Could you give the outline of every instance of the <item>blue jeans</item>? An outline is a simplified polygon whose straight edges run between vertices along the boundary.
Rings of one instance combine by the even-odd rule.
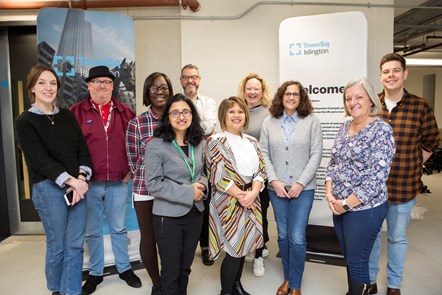
[[[336,233],[344,256],[347,263],[349,278],[352,281],[361,284],[370,284],[369,271],[369,258],[375,241],[377,236],[380,231],[383,222],[387,214],[388,208],[387,202],[377,207],[359,211],[350,211],[341,215],[333,215],[333,220]]]
[[[389,204],[388,214],[386,218],[387,226],[387,277],[388,287],[393,288],[400,288],[401,283],[403,276],[403,270],[406,257],[407,247],[407,236],[406,232],[410,217],[410,213],[416,202],[415,198],[414,198],[406,203],[396,204]],[[370,258],[370,279],[371,283],[375,282],[380,269],[379,267],[379,263],[381,252],[381,233],[379,233],[375,242]]]
[[[306,250],[306,229],[313,202],[314,194],[314,190],[306,190],[301,193],[298,198],[279,198],[274,191],[269,189],[269,195],[272,205],[277,225],[279,250],[282,261],[284,273],[284,280],[289,281],[289,288],[294,289],[300,289],[305,264]]]
[[[49,180],[45,180],[33,185],[32,190],[32,200],[42,222],[46,236],[46,248],[45,271],[48,289],[53,292],[59,291],[62,294],[81,294],[82,269],[83,261],[83,247],[85,235],[86,219],[86,201],[83,200],[73,206],[67,206],[63,197],[65,190]]]
[[[127,232],[125,222],[128,190],[127,183],[119,181],[95,181],[89,183],[89,190],[86,197],[87,203],[87,216],[86,239],[90,256],[89,267],[89,274],[96,276],[102,276],[104,267],[103,221],[104,216],[106,216],[110,231],[112,248],[118,272],[121,273],[131,268],[128,255]]]

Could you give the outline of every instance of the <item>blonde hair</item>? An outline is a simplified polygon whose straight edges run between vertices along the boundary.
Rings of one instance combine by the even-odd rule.
[[[255,72],[249,72],[240,82],[238,88],[238,98],[242,99],[246,104],[247,106],[247,103],[244,97],[245,90],[246,84],[250,79],[257,79],[261,83],[263,95],[261,105],[264,106],[269,106],[270,103],[269,88],[267,81]]]

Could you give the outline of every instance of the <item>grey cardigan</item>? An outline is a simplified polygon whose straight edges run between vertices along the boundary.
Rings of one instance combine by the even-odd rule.
[[[154,198],[153,210],[153,214],[161,216],[176,217],[183,216],[189,212],[194,204],[201,213],[204,209],[203,201],[194,202],[193,198],[194,192],[194,186],[192,185],[190,173],[181,156],[172,143],[164,142],[163,139],[154,137],[146,146],[145,157],[145,172],[146,188]],[[195,173],[195,182],[199,182],[203,184],[207,187],[207,179],[203,167],[203,151],[204,141],[197,145],[194,152],[196,168]],[[191,167],[191,159],[186,157],[187,161]]]
[[[322,156],[322,133],[319,119],[312,114],[304,118],[299,118],[294,131],[292,133],[290,138],[287,142],[282,128],[281,118],[277,118],[270,116],[265,119],[262,126],[260,138],[260,143],[269,184],[274,180],[285,181],[286,170],[290,181],[290,184],[294,182],[298,182],[304,186],[304,190],[316,189],[316,172],[320,164]]]

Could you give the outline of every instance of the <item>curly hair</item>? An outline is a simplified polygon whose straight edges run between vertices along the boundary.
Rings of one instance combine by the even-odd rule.
[[[269,108],[270,113],[273,117],[278,118],[282,116],[284,111],[283,100],[284,94],[288,86],[294,85],[298,86],[300,94],[300,101],[298,106],[296,110],[300,118],[304,118],[313,112],[313,107],[309,98],[307,90],[303,87],[301,83],[297,81],[290,80],[285,82],[279,87]]]
[[[263,95],[261,105],[263,106],[267,106],[270,104],[269,87],[267,81],[255,72],[249,72],[240,82],[238,88],[238,98],[242,99],[246,104],[247,106],[247,103],[244,97],[246,84],[250,79],[257,79],[261,83]]]
[[[187,130],[185,135],[184,142],[195,146],[202,142],[204,134],[204,130],[201,126],[201,120],[197,110],[195,106],[190,99],[179,93],[168,99],[164,107],[162,115],[160,121],[160,125],[154,132],[154,136],[161,138],[166,142],[172,142],[176,138],[176,134],[171,125],[169,118],[169,112],[171,107],[173,103],[182,101],[186,103],[189,107],[191,111],[192,115],[192,119],[191,124]]]
[[[166,74],[158,72],[153,72],[146,78],[144,83],[143,90],[143,105],[147,106],[151,105],[151,101],[150,98],[151,94],[149,89],[157,78],[161,76],[165,79],[169,89],[169,98],[173,96],[173,89],[172,84],[169,78]]]

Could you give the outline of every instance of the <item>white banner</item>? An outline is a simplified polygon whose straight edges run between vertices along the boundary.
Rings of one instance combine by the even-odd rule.
[[[367,76],[367,46],[368,30],[367,21],[363,12],[348,12],[322,15],[297,17],[290,18],[281,22],[279,32],[280,84],[288,80],[297,80],[306,88],[313,103],[315,115],[321,120],[324,144],[322,161],[317,173],[317,186],[313,208],[310,217],[309,224],[320,225],[332,225],[331,213],[325,199],[325,188],[324,184],[325,170],[330,158],[330,151],[336,132],[344,120],[343,111],[343,90],[348,81],[354,78]]]

